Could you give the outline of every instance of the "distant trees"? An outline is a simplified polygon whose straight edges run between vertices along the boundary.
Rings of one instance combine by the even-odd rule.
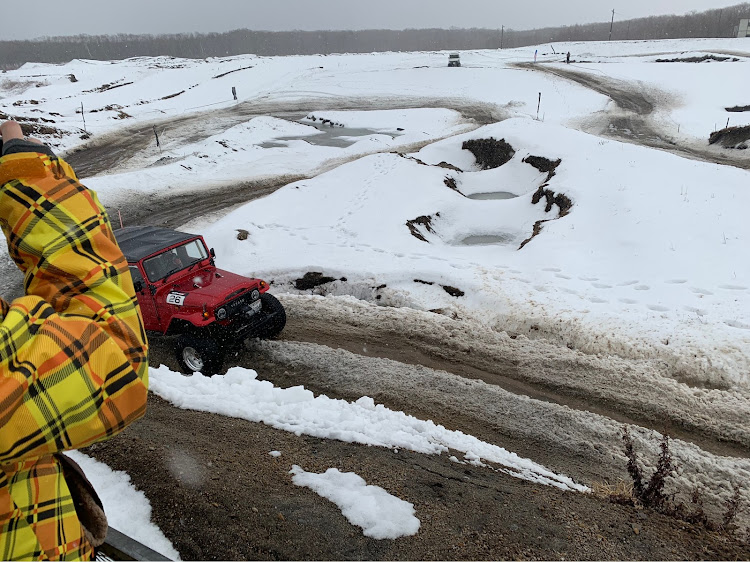
[[[32,41],[0,41],[0,68],[15,68],[26,62],[64,63],[74,59],[115,60],[140,56],[171,56],[189,58],[219,57],[250,53],[261,55],[293,55],[395,51],[494,49],[500,47],[500,29],[443,29],[370,30],[356,31],[296,31],[280,32],[237,30],[225,33],[187,33],[164,35],[83,35],[63,37],[50,37]],[[731,37],[739,19],[750,17],[750,3],[744,3],[732,7],[682,15],[656,16],[615,22],[612,40],[712,37]],[[610,22],[602,22],[528,30],[504,29],[503,47],[509,48],[555,42],[608,40]]]

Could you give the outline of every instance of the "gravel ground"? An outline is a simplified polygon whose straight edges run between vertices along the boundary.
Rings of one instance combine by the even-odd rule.
[[[126,471],[151,502],[155,520],[185,559],[599,559],[742,559],[750,557],[750,545],[649,510],[613,503],[604,495],[567,492],[513,478],[494,469],[452,463],[447,455],[435,456],[301,436],[238,419],[179,409],[152,395],[147,416],[116,439],[90,448],[87,452],[113,468]],[[537,342],[501,338],[505,346],[488,346],[470,326],[435,314],[379,307],[344,299],[281,295],[290,319],[280,341],[250,343],[247,350],[228,362],[256,369],[260,377],[282,387],[302,384],[317,393],[352,400],[366,394],[389,407],[460,430],[518,453],[589,486],[605,482],[613,484],[627,479],[621,441],[622,423],[605,415],[562,403],[569,398],[533,381],[525,381],[524,361],[518,360],[525,346],[539,347]],[[368,482],[414,504],[421,526],[418,535],[394,540],[371,540],[347,522],[336,506],[307,489],[293,486],[289,472],[293,463],[315,473],[332,467],[357,473]],[[668,482],[669,491],[688,493],[699,482],[707,491],[706,508],[720,518],[730,479],[748,480],[748,461],[735,444],[733,456],[719,456],[683,439],[670,443],[681,473]],[[465,349],[468,341],[481,348],[508,380],[526,384],[532,397],[481,381],[496,375],[477,366]],[[659,435],[646,424],[631,426],[647,470],[654,462]],[[152,363],[175,366],[168,339],[152,341]],[[456,364],[473,368],[474,377],[454,373]],[[442,343],[440,354],[432,353],[425,340]],[[571,360],[559,349],[561,366]],[[267,454],[273,449],[283,452],[277,459]],[[696,432],[707,443],[720,444]]]

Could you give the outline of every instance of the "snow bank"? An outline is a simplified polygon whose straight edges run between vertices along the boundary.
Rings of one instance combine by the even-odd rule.
[[[420,521],[414,515],[414,505],[390,494],[380,487],[369,485],[361,477],[354,473],[343,473],[332,467],[322,474],[306,472],[295,464],[291,471],[294,484],[310,488],[321,496],[336,504],[350,523],[363,528],[363,535],[376,539],[395,539],[405,536],[415,535],[419,531]]]
[[[614,354],[630,358],[657,358],[668,363],[676,380],[719,388],[747,388],[750,352],[750,264],[742,258],[750,230],[745,214],[750,205],[746,170],[688,160],[666,153],[608,140],[529,119],[512,119],[431,144],[414,155],[419,161],[392,154],[369,156],[312,179],[293,184],[235,211],[204,230],[210,244],[216,247],[219,265],[230,270],[274,280],[275,291],[293,291],[293,281],[308,271],[321,271],[336,278],[347,278],[320,289],[326,294],[350,294],[396,306],[454,311],[499,331],[549,339],[592,354]],[[461,144],[469,138],[505,138],[517,151],[512,160],[500,168],[481,172]],[[567,215],[555,204],[545,213],[545,198],[533,205],[535,192],[544,187],[573,201]],[[551,179],[522,160],[529,155],[563,160]],[[483,192],[510,192],[516,198],[500,200],[476,200],[463,196]],[[456,299],[440,286],[457,287],[466,294]],[[235,234],[240,227],[250,233],[249,241],[238,241]],[[454,178],[458,192],[445,184],[446,176]],[[436,166],[444,161],[463,171]]]
[[[230,368],[225,375],[208,378],[198,374],[188,377],[162,367],[150,369],[150,390],[180,408],[211,412],[267,424],[275,428],[295,433],[375,446],[406,449],[425,454],[439,454],[454,449],[506,467],[512,476],[568,490],[587,491],[586,487],[575,483],[568,477],[554,473],[528,459],[457,431],[450,431],[428,420],[424,421],[374,403],[373,399],[365,396],[353,403],[332,399],[324,395],[316,396],[302,386],[281,389],[266,381],[257,380],[257,372],[239,367]]]

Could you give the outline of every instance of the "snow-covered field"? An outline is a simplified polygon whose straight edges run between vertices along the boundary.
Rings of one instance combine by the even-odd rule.
[[[164,58],[105,62],[77,60],[65,65],[30,64],[0,75],[0,112],[55,128],[59,133],[43,137],[64,153],[82,144],[83,116],[94,141],[116,135],[123,126],[158,124],[162,143],[127,156],[109,173],[85,180],[112,210],[132,203],[134,197],[186,191],[273,175],[300,174],[309,177],[221,216],[201,217],[184,227],[204,234],[217,253],[219,267],[273,281],[275,293],[297,293],[293,281],[311,270],[340,279],[313,291],[325,295],[348,295],[382,305],[438,311],[498,332],[542,338],[591,354],[655,360],[679,383],[731,391],[745,401],[750,395],[750,352],[749,171],[691,159],[578,131],[591,117],[616,111],[608,97],[561,78],[514,65],[533,60],[534,47],[513,50],[461,52],[462,69],[446,68],[447,52],[288,57],[236,57],[195,61]],[[646,92],[656,103],[648,125],[668,139],[691,146],[704,145],[715,127],[749,124],[748,113],[727,113],[725,108],[750,103],[745,96],[750,41],[725,39],[540,45],[539,64],[557,65]],[[492,137],[508,141],[516,154],[500,168],[482,170],[462,142]],[[304,117],[235,116],[226,127],[210,112],[282,101],[297,102]],[[179,137],[160,122],[205,111],[205,133]],[[572,202],[570,209],[533,200],[540,186]],[[530,155],[560,162],[551,178],[523,160]],[[487,108],[500,122],[481,126],[467,118],[471,107]],[[708,55],[732,57],[724,62],[658,63],[654,60]],[[370,100],[372,111],[335,111],[335,100]],[[387,109],[393,100],[409,100],[414,109]],[[239,228],[250,233],[246,241],[236,238]],[[562,64],[568,50],[575,64]],[[326,100],[326,109],[316,109],[315,101]],[[233,85],[241,99],[232,100]]]
[[[64,65],[29,64],[0,78],[1,110],[17,117],[40,118],[67,134],[51,140],[63,151],[78,146],[83,103],[87,130],[98,139],[134,123],[233,106],[231,87],[236,86],[241,101],[372,98],[448,99],[491,106],[511,120],[477,129],[454,111],[442,109],[351,111],[310,111],[297,122],[271,117],[253,117],[207,135],[190,139],[171,139],[168,124],[162,132],[162,151],[154,145],[126,160],[112,174],[86,180],[111,209],[148,193],[199,190],[204,186],[284,173],[314,174],[334,163],[378,152],[283,189],[209,224],[199,220],[187,226],[204,233],[216,248],[221,267],[274,280],[277,292],[291,290],[288,282],[311,270],[348,279],[325,290],[375,300],[373,288],[385,284],[379,304],[442,310],[485,323],[488,328],[550,338],[588,352],[663,359],[682,380],[726,388],[747,388],[750,332],[750,266],[742,257],[749,230],[745,219],[747,171],[701,163],[576,132],[569,127],[612,105],[605,96],[557,77],[511,66],[532,59],[534,48],[462,53],[462,69],[446,68],[446,53],[435,52],[271,58],[250,56],[195,61],[163,58],[105,62],[77,61]],[[743,113],[726,114],[725,107],[742,103],[740,83],[750,46],[740,40],[678,40],[641,42],[540,45],[539,64],[559,60],[570,50],[576,69],[608,76],[663,93],[652,124],[670,134],[673,123],[683,123],[682,134],[704,139],[725,116],[741,121]],[[570,198],[574,207],[566,217],[530,202],[546,176],[521,160],[530,155],[563,160],[547,188]],[[481,172],[461,141],[492,136],[508,140],[517,153],[501,168]],[[728,62],[656,63],[654,59],[734,52]],[[463,172],[427,165],[386,152],[440,139],[412,155],[428,165],[448,161]],[[411,235],[406,221],[432,216],[432,232],[425,232],[426,242]],[[505,192],[519,197],[504,200],[470,199],[477,193]],[[548,219],[540,234],[519,251],[537,221]],[[466,295],[453,298],[439,286],[457,287]],[[240,227],[251,232],[247,243],[234,238]],[[460,193],[443,184],[446,175],[455,179]]]

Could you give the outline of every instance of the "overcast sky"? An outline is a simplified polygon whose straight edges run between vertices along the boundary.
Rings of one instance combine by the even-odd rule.
[[[665,14],[677,14],[735,5],[739,0],[612,0],[605,2],[598,0],[370,0],[127,0],[118,3],[107,0],[31,0],[3,0],[2,39],[25,39],[46,36],[90,34],[140,33],[219,32],[244,28],[260,30],[386,29],[470,27],[523,29],[610,20],[611,10],[615,8],[615,20]]]

